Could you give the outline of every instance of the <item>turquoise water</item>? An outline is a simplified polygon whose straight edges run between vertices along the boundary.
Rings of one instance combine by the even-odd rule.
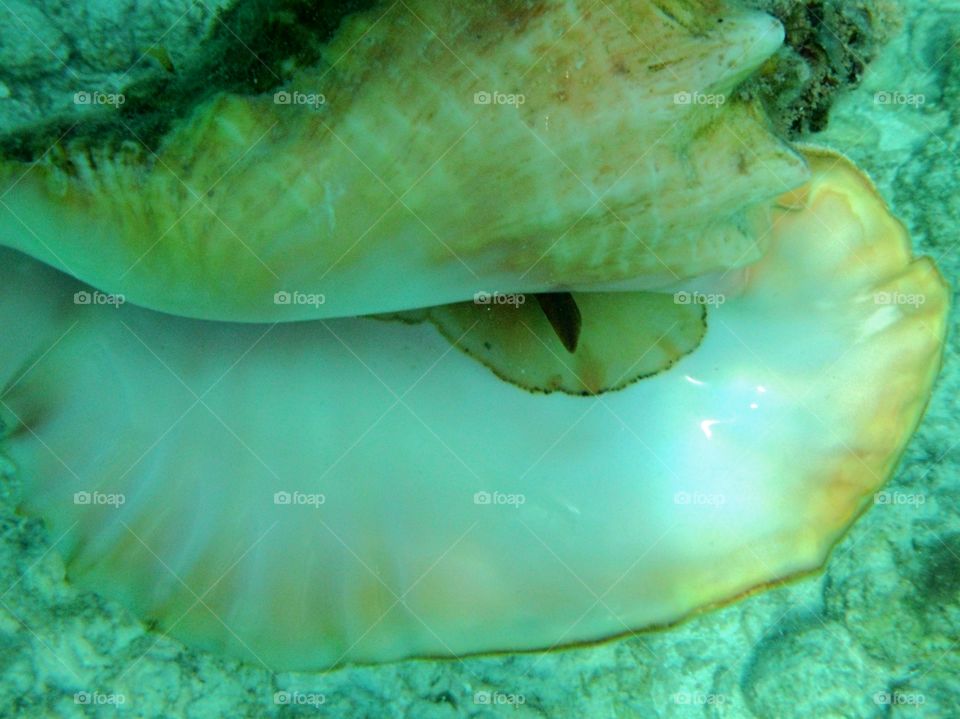
[[[822,571],[695,616],[668,630],[637,633],[592,645],[545,652],[511,653],[345,666],[329,672],[274,671],[269,662],[233,659],[186,644],[127,610],[109,590],[100,595],[69,580],[64,558],[77,540],[50,528],[22,507],[25,480],[14,463],[5,462],[0,605],[1,716],[270,717],[300,716],[359,717],[871,717],[894,716],[951,717],[959,715],[960,531],[957,521],[958,457],[956,312],[952,313],[942,369],[925,417],[882,496],[839,542]],[[888,40],[855,89],[836,95],[826,129],[796,139],[841,151],[865,171],[910,231],[915,253],[932,257],[950,284],[958,278],[958,115],[960,2],[894,4]],[[94,102],[121,104],[113,89],[185,66],[192,47],[218,24],[210,7],[169,2],[147,13],[130,4],[10,2],[1,9],[8,21],[0,32],[0,109],[5,137],[39,125],[58,111]],[[163,118],[133,127],[147,145],[165,127]],[[103,423],[105,454],[131,428]],[[79,407],[108,405],[108,398],[82,398]],[[216,509],[199,512],[197,526],[206,526]],[[389,519],[373,520],[372,528],[389,532]],[[5,410],[6,431],[19,425]],[[0,342],[14,344],[9,326]],[[67,405],[70,384],[57,399]],[[761,4],[781,12],[784,2]],[[42,439],[50,427],[32,427]],[[14,402],[9,382],[3,401]],[[25,366],[44,359],[39,351]],[[306,550],[294,543],[291,555]]]

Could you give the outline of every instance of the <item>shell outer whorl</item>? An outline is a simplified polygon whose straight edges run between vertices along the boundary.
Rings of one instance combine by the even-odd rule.
[[[324,45],[310,46],[309,62],[286,72],[282,94],[324,97],[314,108],[235,90],[208,95],[152,145],[110,133],[108,126],[140,134],[129,116],[91,122],[99,136],[69,136],[47,153],[12,199],[14,214],[47,226],[32,238],[0,239],[107,292],[124,293],[131,302],[175,314],[218,320],[281,321],[396,311],[466,300],[479,291],[599,290],[609,283],[632,282],[631,289],[653,289],[679,279],[747,264],[763,254],[763,227],[772,199],[807,176],[803,161],[771,133],[753,107],[725,99],[782,42],[782,26],[760,13],[730,13],[722,23],[690,31],[681,8],[715,12],[716,3],[660,3],[617,0],[597,9],[586,2],[489,2],[463,7],[425,0],[352,13]],[[325,297],[322,306],[278,306],[273,297],[289,290]]]

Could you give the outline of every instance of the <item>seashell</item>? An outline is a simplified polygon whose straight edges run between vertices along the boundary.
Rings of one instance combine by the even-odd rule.
[[[137,142],[118,142],[121,125],[86,139],[39,146],[31,163],[9,159],[0,164],[0,244],[19,249],[108,293],[122,294],[132,303],[182,316],[221,320],[274,321],[391,312],[466,300],[479,291],[547,292],[552,290],[649,289],[755,262],[761,256],[771,200],[804,182],[808,171],[799,155],[769,132],[763,114],[730,94],[783,42],[783,26],[763,13],[719,9],[713,1],[507,2],[447,3],[415,0],[382,5],[347,18],[314,67],[301,69],[276,96],[216,95],[198,105],[149,150]]]
[[[463,310],[424,310],[404,323],[362,318],[269,325],[238,325],[181,318],[91,298],[93,289],[11,250],[0,250],[0,322],[6,337],[0,348],[4,450],[18,469],[25,512],[44,518],[75,582],[122,601],[175,637],[279,669],[303,669],[422,656],[552,647],[675,622],[700,609],[817,568],[893,469],[923,410],[940,363],[948,305],[948,289],[930,259],[912,259],[906,229],[891,216],[867,179],[842,157],[807,148],[811,180],[778,201],[762,259],[740,270],[699,280],[714,296],[687,295],[688,303],[705,309],[707,328],[685,355],[665,361],[661,371],[618,390],[588,397],[532,393],[496,376],[521,376],[523,359],[503,352],[479,355],[497,374],[444,338],[469,315]],[[628,314],[645,306],[627,293],[606,297],[588,312]],[[537,354],[528,385],[550,390],[554,370]],[[613,340],[611,366],[622,367],[625,345],[643,362],[644,343]],[[502,321],[483,330],[490,339],[516,330]],[[599,354],[609,339],[583,339]]]

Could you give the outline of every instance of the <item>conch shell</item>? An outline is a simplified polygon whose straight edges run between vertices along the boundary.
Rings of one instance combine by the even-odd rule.
[[[64,144],[29,168],[7,163],[0,250],[0,420],[2,447],[19,475],[24,512],[45,518],[75,582],[120,600],[173,636],[277,669],[309,669],[406,657],[551,647],[667,624],[757,587],[815,569],[889,476],[922,414],[941,361],[948,291],[932,261],[912,258],[908,235],[861,172],[839,154],[781,144],[752,109],[725,96],[782,41],[780,25],[760,14],[711,11],[714,2],[407,2],[352,17],[327,49],[320,67],[303,71],[285,92],[325,93],[316,110],[260,97],[217,96],[172,131],[154,156],[129,146]],[[570,289],[586,324],[575,352],[565,347],[523,293]],[[372,313],[317,322],[288,320]],[[271,320],[270,325],[209,320]]]
[[[277,95],[250,97],[220,94],[201,104],[162,139],[155,154],[136,142],[62,142],[30,165],[8,161],[0,170],[0,244],[10,245],[131,303],[184,316],[221,320],[274,321],[388,312],[468,300],[479,291],[651,288],[759,259],[771,199],[807,178],[802,158],[771,134],[755,109],[734,101],[731,91],[781,46],[784,28],[762,13],[699,13],[699,23],[681,24],[654,2],[507,2],[447,3],[417,0],[350,16],[323,54],[320,65],[303,71]],[[295,302],[300,295],[324,300]]]
[[[73,303],[74,293],[91,291],[73,279],[4,250],[0,321],[9,340],[2,347],[6,452],[21,471],[25,511],[45,518],[76,582],[121,600],[174,636],[276,668],[319,668],[349,662],[555,646],[663,624],[766,583],[815,569],[889,475],[919,419],[940,364],[948,291],[930,260],[912,260],[905,230],[887,212],[870,184],[843,158],[814,153],[811,182],[781,198],[764,258],[739,274],[736,294],[707,309],[707,332],[695,350],[659,373],[616,392],[586,397],[532,394],[502,380],[453,346],[428,323],[404,324],[363,318],[271,326],[212,323],[169,316],[133,307]],[[634,349],[638,363],[656,343]]]

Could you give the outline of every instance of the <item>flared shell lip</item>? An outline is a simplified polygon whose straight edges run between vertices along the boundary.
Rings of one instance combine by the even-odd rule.
[[[949,282],[927,255],[913,256],[906,224],[901,219],[891,214],[902,230],[903,243],[911,256],[911,263],[923,262],[932,273],[931,282],[942,294],[943,309],[937,331],[939,349],[924,382],[928,389],[925,402],[903,434],[903,445],[892,460],[888,474],[870,493],[865,494],[850,518],[834,536],[825,540],[827,548],[821,560],[813,566],[764,581],[731,596],[694,607],[671,621],[647,625],[593,638],[530,648],[506,649],[459,653],[453,656],[428,654],[394,660],[388,663],[420,661],[456,661],[466,658],[476,658],[555,653],[593,648],[632,637],[646,636],[678,628],[697,619],[773,589],[794,585],[823,573],[837,548],[852,532],[871,505],[870,498],[894,477],[910,447],[911,441],[924,419],[936,392],[936,385],[944,363],[948,322],[952,306]],[[854,163],[843,153],[824,147],[799,143],[796,148],[803,156],[817,160],[831,160],[836,164],[845,162],[854,167]],[[862,170],[857,173],[860,183],[880,201],[886,205],[873,180]],[[345,666],[376,666],[384,663],[371,661],[348,661],[316,670],[322,673],[335,671]],[[791,209],[791,203],[783,203],[782,208]],[[784,194],[790,196],[795,190]]]

